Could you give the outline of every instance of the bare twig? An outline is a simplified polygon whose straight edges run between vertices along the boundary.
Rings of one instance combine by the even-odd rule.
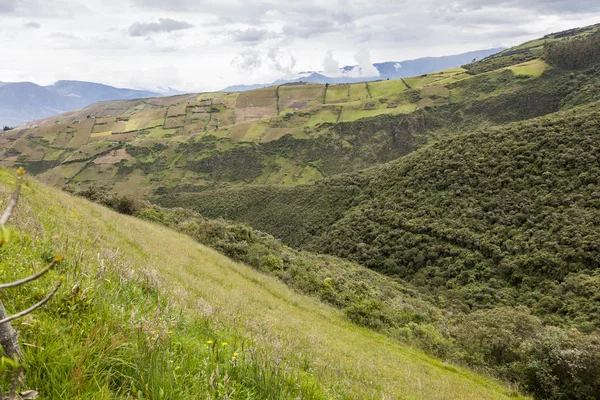
[[[41,271],[35,274],[23,279],[16,281],[3,284],[0,284],[0,290],[10,288],[16,287],[35,280],[38,279],[44,275],[61,261],[65,256],[58,256],[53,259],[50,265]]]
[[[5,210],[0,219],[0,225],[6,225],[8,221],[12,215],[14,209],[18,201],[23,179],[23,176],[25,172],[23,168],[19,168],[17,172],[17,180],[14,192],[13,193]]]
[[[54,289],[49,295],[39,302],[33,306],[25,310],[13,315],[0,320],[0,325],[4,324],[16,319],[24,316],[31,313],[45,304],[52,299],[59,289],[62,284],[62,280],[58,282],[58,283]]]

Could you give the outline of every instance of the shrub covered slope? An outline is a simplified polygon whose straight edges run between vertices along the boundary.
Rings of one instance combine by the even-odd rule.
[[[442,140],[403,159],[359,173],[338,176],[310,185],[283,189],[255,187],[193,196],[174,196],[163,199],[165,204],[191,206],[208,216],[220,216],[245,221],[258,228],[274,234],[290,244],[344,257],[390,275],[406,279],[424,290],[463,303],[468,310],[503,305],[527,304],[551,323],[576,325],[585,330],[597,329],[600,309],[597,300],[600,230],[600,151],[600,103],[479,133]]]

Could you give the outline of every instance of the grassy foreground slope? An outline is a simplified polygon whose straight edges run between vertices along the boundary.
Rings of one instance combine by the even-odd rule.
[[[16,324],[26,352],[28,388],[36,388],[47,398],[255,398],[358,399],[406,398],[456,399],[461,398],[502,399],[514,394],[494,381],[442,363],[380,335],[347,322],[341,313],[310,298],[293,293],[282,284],[166,228],[121,215],[28,180],[13,227],[13,239],[2,249],[0,264],[3,276],[10,279],[38,269],[55,253],[66,253],[67,261],[51,276],[64,275],[65,287],[49,305]],[[9,310],[21,308],[42,295],[52,283],[42,280],[5,295],[3,301]],[[0,195],[6,199],[13,176],[0,171]]]

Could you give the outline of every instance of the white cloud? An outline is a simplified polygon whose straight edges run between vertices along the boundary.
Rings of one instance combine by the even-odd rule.
[[[350,71],[348,72],[348,76],[353,77],[376,77],[380,75],[379,72],[372,63],[371,58],[370,51],[367,49],[361,49],[356,53],[355,58],[358,65]]]
[[[323,72],[325,76],[332,77],[336,77],[341,75],[340,66],[339,62],[333,58],[333,50],[328,50],[327,54],[323,62]]]
[[[534,0],[526,2],[515,0],[424,0],[417,2],[406,0],[343,0],[290,2],[281,0],[108,0],[0,0],[0,48],[11,57],[11,63],[0,63],[0,76],[3,81],[29,80],[48,85],[58,78],[98,81],[125,87],[148,88],[167,86],[186,91],[216,90],[229,85],[268,82],[304,71],[324,71],[329,75],[339,74],[339,66],[359,65],[350,73],[365,77],[376,74],[371,62],[400,61],[426,56],[446,55],[493,47],[515,45],[556,31],[600,22],[600,0]],[[36,63],[31,63],[31,54],[36,54]]]

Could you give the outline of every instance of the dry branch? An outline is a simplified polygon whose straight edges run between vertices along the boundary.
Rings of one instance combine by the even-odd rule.
[[[61,256],[59,257],[55,257],[51,264],[47,267],[41,271],[35,274],[23,279],[3,284],[0,284],[0,290],[20,286],[24,284],[38,279],[44,275],[60,262],[65,256]]]
[[[25,172],[23,168],[19,168],[17,172],[17,180],[14,192],[13,193],[5,210],[0,219],[0,225],[6,225],[8,221],[12,215],[14,209],[18,202],[19,197],[22,184],[23,176]]]
[[[0,325],[2,325],[16,319],[24,316],[31,313],[42,306],[53,298],[56,293],[59,289],[62,284],[62,281],[59,282],[51,293],[42,300],[33,306],[25,310],[13,315],[0,320]]]

